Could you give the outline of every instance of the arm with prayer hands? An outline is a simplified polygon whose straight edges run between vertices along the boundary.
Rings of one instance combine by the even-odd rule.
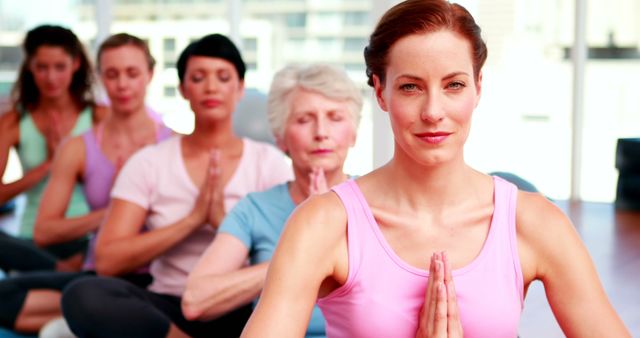
[[[213,196],[216,186],[216,176],[220,174],[212,154],[203,185],[191,211],[183,218],[167,226],[149,231],[141,232],[146,220],[148,210],[134,202],[117,198],[112,199],[97,241],[96,250],[96,268],[99,274],[112,276],[128,273],[148,263],[183,241],[187,237],[205,224],[209,223],[211,212]],[[133,174],[129,183],[140,179],[135,172],[127,172],[127,165],[120,174],[126,183],[129,177]]]
[[[211,175],[209,176],[210,184],[210,205],[207,219],[209,224],[216,229],[220,226],[226,214],[224,203],[224,183],[222,177],[222,167],[220,163],[221,153],[218,149],[211,151],[211,160],[210,165]]]

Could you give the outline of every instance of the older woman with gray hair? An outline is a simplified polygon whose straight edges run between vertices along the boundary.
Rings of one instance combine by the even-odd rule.
[[[295,177],[293,181],[279,185],[267,191],[249,194],[234,207],[223,222],[216,237],[190,275],[182,301],[182,307],[185,317],[193,320],[214,318],[242,305],[256,300],[263,287],[268,266],[286,220],[296,207],[312,194],[327,192],[330,187],[346,180],[348,176],[342,170],[349,148],[354,145],[362,106],[362,98],[359,90],[343,71],[328,65],[288,66],[275,75],[268,98],[268,118],[278,146],[291,157]],[[313,312],[306,337],[321,337],[325,335],[323,317],[316,307]],[[252,264],[246,266],[247,257]],[[286,323],[274,323],[274,325],[286,325]]]

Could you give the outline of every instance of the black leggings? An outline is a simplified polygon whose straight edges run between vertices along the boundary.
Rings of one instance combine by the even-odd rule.
[[[42,271],[40,272],[30,272],[0,280],[0,327],[14,329],[16,319],[23,306],[28,293],[34,290],[56,290],[62,292],[64,288],[72,282],[77,280],[95,276],[94,272],[87,271],[83,272],[68,272]],[[121,277],[145,288],[151,281],[151,276],[148,274],[133,274]]]
[[[58,290],[60,291],[70,282],[77,279],[86,277],[92,274],[88,272],[73,273],[53,272],[32,272],[0,280],[0,326],[9,329],[14,329],[15,321],[23,305],[29,291],[39,289]]]
[[[95,277],[81,279],[69,285],[64,291],[62,301],[63,314],[74,334],[81,338],[117,337],[126,338],[154,338],[167,337],[171,322],[192,337],[238,337],[250,315],[252,310],[251,303],[244,306],[217,319],[209,321],[189,321],[183,316],[179,297],[151,292],[119,279],[103,277]]]
[[[83,239],[42,248],[38,247],[30,240],[21,238],[17,238],[0,231],[0,269],[6,272],[17,271],[50,271],[55,270],[57,260],[67,258],[75,254],[85,252],[88,244],[87,240]]]

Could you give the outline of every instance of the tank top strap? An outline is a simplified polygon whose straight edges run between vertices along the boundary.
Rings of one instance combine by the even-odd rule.
[[[85,164],[86,168],[85,173],[89,172],[93,164],[98,163],[97,159],[97,155],[101,152],[97,135],[100,131],[100,127],[102,124],[90,129],[83,133],[82,136],[84,142],[85,148]]]
[[[511,257],[518,291],[520,294],[520,299],[523,305],[524,300],[522,271],[520,262],[517,242],[516,213],[518,189],[514,184],[499,177],[493,175],[494,183],[494,213],[493,217],[497,219],[491,223],[500,228],[493,232],[497,238],[493,239],[499,243],[505,243],[505,248],[504,257]]]
[[[493,216],[494,220],[491,224],[501,227],[515,228],[515,212],[517,193],[517,187],[511,183],[497,176],[493,176],[494,184],[494,211]],[[498,232],[502,234],[508,234],[511,230],[501,229]]]
[[[369,217],[370,212],[367,204],[355,180],[351,179],[333,187],[332,189],[340,199],[347,214],[347,236],[348,258],[348,275],[347,280],[344,285],[337,289],[325,298],[326,299],[339,296],[348,293],[353,286],[357,276],[364,263],[364,257],[367,244],[375,240],[375,235],[371,230],[371,221]]]

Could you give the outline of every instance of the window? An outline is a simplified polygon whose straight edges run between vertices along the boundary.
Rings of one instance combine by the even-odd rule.
[[[304,28],[306,25],[306,13],[289,13],[287,14],[286,15],[286,26],[292,28]]]
[[[177,91],[176,87],[172,86],[165,86],[164,89],[164,96],[167,97],[176,97],[177,95]]]
[[[368,44],[368,40],[364,38],[345,38],[344,43],[344,51],[347,52],[355,52],[362,53],[364,49],[364,47]]]
[[[176,43],[175,38],[164,38],[163,41],[163,49],[165,53],[174,53],[176,49]]]
[[[0,46],[0,70],[4,70],[8,71],[17,70],[22,62],[22,52],[20,46]]]
[[[366,12],[346,12],[344,16],[344,22],[346,26],[368,26],[369,24],[369,20],[368,13]]]
[[[247,52],[256,52],[257,50],[257,39],[255,38],[247,38],[243,39],[243,50]]]

